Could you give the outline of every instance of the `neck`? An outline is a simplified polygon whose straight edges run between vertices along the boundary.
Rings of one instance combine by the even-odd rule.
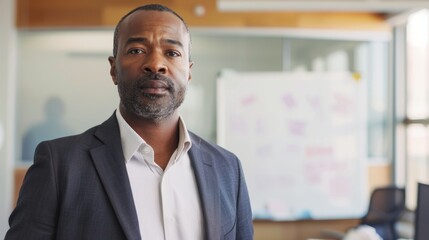
[[[179,140],[179,115],[177,111],[176,111],[170,116],[160,121],[148,119],[146,119],[133,115],[127,113],[121,109],[121,113],[125,120],[141,138],[152,147],[155,153],[155,161],[163,170],[166,167],[171,156],[177,148]]]

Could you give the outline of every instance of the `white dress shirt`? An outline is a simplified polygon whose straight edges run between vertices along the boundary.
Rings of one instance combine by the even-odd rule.
[[[139,223],[141,238],[149,240],[202,240],[204,235],[203,218],[195,176],[193,171],[188,153],[192,143],[185,125],[182,119],[179,120],[180,124],[179,141],[177,149],[172,155],[164,172],[154,161],[154,152],[151,146],[146,143],[128,124],[117,109],[116,116],[119,124],[121,140],[127,170]]]

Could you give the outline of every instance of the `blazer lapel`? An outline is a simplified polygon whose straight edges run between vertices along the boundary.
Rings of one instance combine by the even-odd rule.
[[[104,144],[95,148],[90,151],[95,166],[97,170],[103,185],[111,202],[115,212],[126,236],[130,240],[137,240],[141,239],[140,234],[138,220],[136,212],[131,189],[123,156],[118,123],[114,113],[108,120],[101,125],[95,134]]]
[[[196,178],[200,198],[204,217],[205,239],[210,240],[221,239],[220,232],[221,234],[220,200],[219,185],[218,187],[217,177],[215,173],[213,163],[209,156],[210,153],[204,152],[204,151],[199,144],[198,139],[193,138],[191,150],[189,150],[189,154]]]

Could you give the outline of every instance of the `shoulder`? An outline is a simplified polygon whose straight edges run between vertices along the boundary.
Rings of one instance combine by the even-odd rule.
[[[237,156],[232,152],[214,143],[208,141],[204,139],[192,132],[189,132],[190,135],[192,140],[192,144],[199,148],[202,152],[203,151],[210,153],[217,154],[224,157],[229,158],[237,158]]]
[[[46,145],[53,146],[61,148],[68,148],[79,145],[79,146],[83,146],[89,144],[94,138],[94,134],[98,128],[100,126],[95,126],[79,134],[67,136],[41,142],[39,145]]]
[[[192,146],[190,151],[197,159],[205,161],[208,164],[213,166],[218,169],[227,170],[236,172],[240,172],[241,166],[239,158],[232,152],[214,143],[209,142],[200,137],[190,131],[190,135],[192,140]]]
[[[113,116],[101,124],[93,127],[79,134],[59,138],[42,142],[37,147],[35,153],[35,160],[49,159],[53,162],[66,164],[80,162],[85,162],[89,157],[90,151],[105,144],[107,142],[113,142],[112,146],[120,148],[120,135],[116,117]]]
[[[111,137],[119,137],[119,127],[118,127],[116,118],[113,114],[111,117],[104,122],[96,126],[90,128],[83,132],[79,134],[67,136],[51,140],[45,141],[38,145],[47,145],[60,150],[75,148],[92,148],[102,144],[105,139]]]

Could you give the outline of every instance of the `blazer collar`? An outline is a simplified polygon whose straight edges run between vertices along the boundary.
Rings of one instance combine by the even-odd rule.
[[[141,239],[138,220],[136,212],[133,198],[123,155],[120,137],[119,127],[114,113],[110,118],[100,125],[95,135],[103,144],[90,150],[94,165],[97,170],[102,183],[111,202],[116,215],[123,230],[128,240],[137,240]]]
[[[103,144],[90,150],[92,159],[100,177],[102,183],[111,202],[116,215],[123,230],[128,240],[141,240],[138,220],[127,172],[121,144],[119,127],[114,113],[110,118],[100,125],[95,135]],[[211,157],[211,153],[206,151],[201,145],[201,139],[191,133],[192,146],[188,153],[190,157],[192,166],[195,174],[204,217],[205,237],[206,240],[214,240],[221,239],[220,192],[216,174],[214,170],[214,159]]]
[[[192,141],[192,146],[189,152],[189,154],[194,171],[200,196],[204,219],[205,235],[205,239],[210,240],[221,239],[220,233],[221,229],[220,202],[220,193],[216,174],[214,170],[213,161],[211,153],[204,150],[200,145],[201,140],[193,135],[191,135]]]

